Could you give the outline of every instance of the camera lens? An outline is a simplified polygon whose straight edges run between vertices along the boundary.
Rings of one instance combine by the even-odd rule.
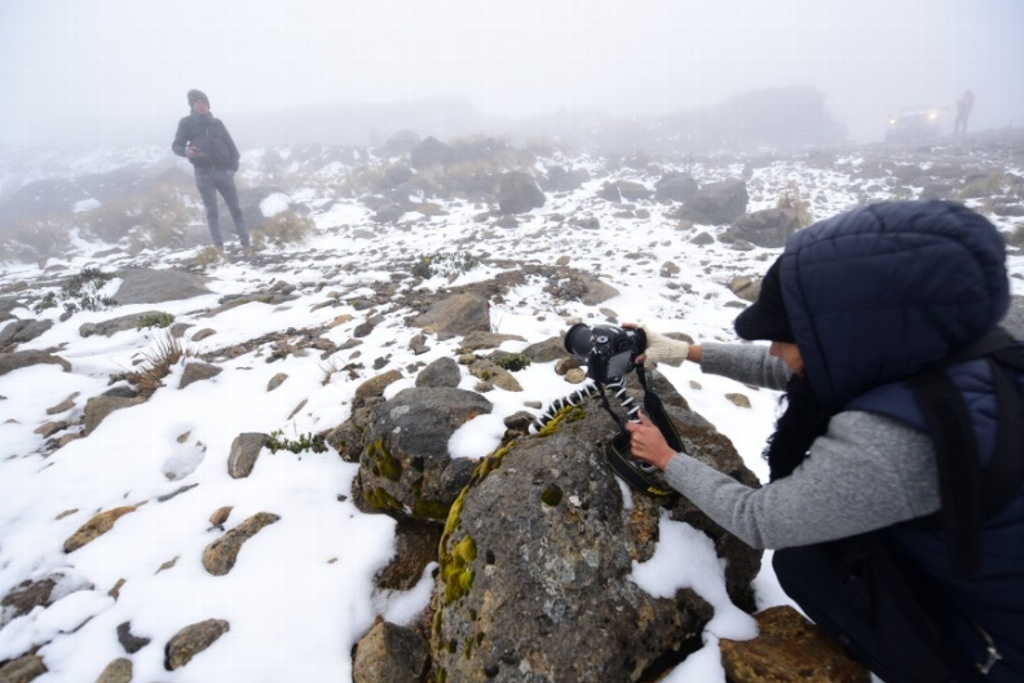
[[[591,351],[593,346],[593,342],[591,329],[583,323],[577,323],[570,328],[565,335],[563,342],[565,348],[568,352],[583,358],[587,357]]]

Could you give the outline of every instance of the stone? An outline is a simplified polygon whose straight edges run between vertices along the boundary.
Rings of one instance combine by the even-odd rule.
[[[119,518],[136,510],[137,506],[123,506],[99,513],[82,526],[71,536],[65,542],[63,548],[65,553],[69,554],[89,543],[112,529],[115,523]]]
[[[353,664],[352,677],[353,683],[420,683],[428,660],[428,647],[423,637],[413,629],[378,620],[367,634],[357,644]]]
[[[261,433],[242,433],[235,437],[231,446],[227,465],[229,475],[235,479],[245,478],[250,475],[261,452],[269,440],[269,435]]]
[[[187,626],[174,635],[165,647],[165,668],[169,671],[173,671],[186,665],[193,657],[207,649],[226,632],[230,630],[229,621],[217,619],[208,620]]]
[[[131,683],[133,672],[133,665],[131,660],[123,657],[111,661],[104,669],[96,681],[96,683]]]
[[[756,638],[746,641],[720,640],[722,664],[731,683],[801,683],[807,681],[826,681],[830,683],[870,683],[871,677],[867,669],[849,657],[841,647],[789,605],[769,608],[755,615],[761,632]]]
[[[244,544],[264,527],[281,519],[274,513],[260,512],[247,519],[238,526],[208,545],[204,550],[202,557],[202,563],[207,572],[215,576],[220,576],[228,574],[236,563],[238,554]]]

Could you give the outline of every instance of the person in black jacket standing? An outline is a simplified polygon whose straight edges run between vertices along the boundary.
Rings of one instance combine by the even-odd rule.
[[[191,112],[180,120],[172,147],[174,154],[188,158],[195,170],[196,184],[204,204],[211,237],[217,249],[223,251],[223,238],[220,230],[217,200],[217,191],[221,194],[233,219],[238,237],[246,256],[252,256],[250,239],[240,207],[234,177],[239,165],[240,153],[222,121],[214,117],[210,111],[209,99],[202,91],[194,89],[186,93]]]

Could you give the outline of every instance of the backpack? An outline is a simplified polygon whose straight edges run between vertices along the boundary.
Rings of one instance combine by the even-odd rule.
[[[927,427],[935,443],[942,507],[937,513],[913,524],[944,531],[951,571],[955,578],[970,578],[980,568],[982,523],[1018,495],[1024,480],[1024,398],[1014,375],[1024,370],[1024,349],[1007,331],[997,328],[971,346],[912,377],[907,381],[922,409]],[[951,633],[958,616],[944,609],[945,598],[888,548],[880,534],[876,532],[834,542],[840,549],[840,568],[845,599],[871,622],[885,655],[920,682],[981,680],[1001,657],[991,638],[978,624],[971,622],[988,654],[985,662],[966,663]],[[991,368],[998,410],[998,428],[993,456],[985,467],[980,461],[973,425],[964,397],[944,368],[952,364],[984,357]]]

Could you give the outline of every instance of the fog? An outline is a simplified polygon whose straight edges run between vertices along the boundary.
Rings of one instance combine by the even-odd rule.
[[[214,114],[228,122],[271,112],[294,112],[294,127],[303,128],[303,105],[330,103],[387,104],[437,98],[460,98],[485,115],[516,120],[556,112],[599,112],[632,120],[711,105],[748,90],[810,85],[824,93],[826,107],[854,142],[881,140],[886,116],[899,108],[922,103],[955,109],[955,100],[968,88],[976,94],[971,130],[1024,124],[1024,3],[1016,0],[869,0],[842,3],[818,0],[535,0],[278,0],[0,0],[0,145],[169,145],[178,118],[187,113],[186,91],[196,87],[208,93]]]

